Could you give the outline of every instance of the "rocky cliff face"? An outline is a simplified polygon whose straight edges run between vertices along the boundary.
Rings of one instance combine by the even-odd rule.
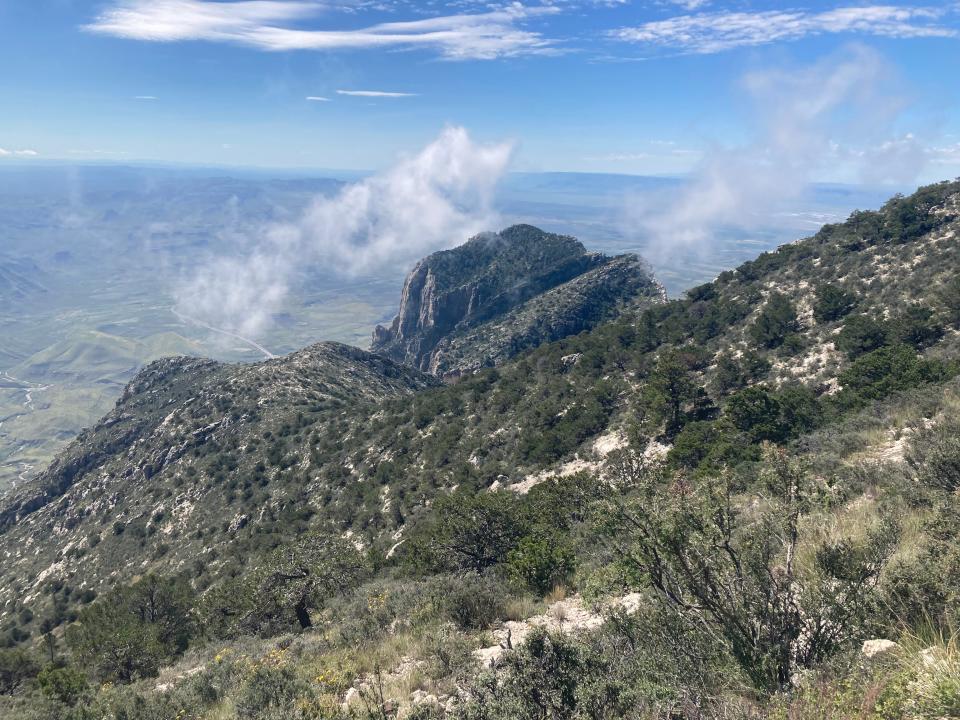
[[[374,332],[371,350],[435,375],[455,375],[498,364],[524,349],[593,327],[613,314],[625,304],[663,301],[663,292],[636,255],[612,257],[589,252],[573,237],[550,234],[529,225],[516,225],[498,233],[483,234],[454,249],[435,253],[418,262],[405,281],[398,313],[389,327],[378,326]]]

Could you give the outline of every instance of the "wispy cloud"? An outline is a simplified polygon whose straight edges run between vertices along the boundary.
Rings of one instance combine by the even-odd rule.
[[[117,151],[101,149],[71,149],[67,152],[72,155],[97,156],[122,156],[129,155],[129,153],[125,151]]]
[[[897,38],[940,37],[957,37],[960,32],[942,22],[948,11],[941,8],[907,7],[875,5],[839,8],[822,12],[796,10],[749,12],[717,12],[686,15],[611,31],[611,36],[619,40],[696,54],[711,54],[746,46],[756,46],[781,41],[797,40],[812,35],[847,33]]]
[[[139,95],[134,97],[135,100],[146,101],[154,101],[158,100],[158,97],[150,95]]]
[[[679,6],[688,11],[693,11],[710,4],[710,0],[667,0],[674,5]]]
[[[325,97],[321,96],[308,96],[305,98],[307,101],[318,102],[331,102],[330,98]]]
[[[662,260],[677,251],[709,251],[717,234],[731,228],[741,231],[759,228],[763,212],[793,206],[819,174],[843,168],[870,182],[885,182],[903,185],[912,182],[927,161],[921,145],[915,136],[894,132],[905,105],[891,90],[896,74],[878,53],[859,45],[805,67],[773,68],[747,74],[742,81],[749,98],[755,132],[750,141],[738,146],[715,146],[702,159],[684,190],[662,197],[645,196],[634,199],[627,210],[629,230],[646,238],[648,254],[653,261]]]
[[[521,24],[533,17],[560,11],[550,5],[527,7],[518,2],[485,12],[442,16],[402,22],[381,23],[360,29],[303,29],[302,24],[326,9],[323,5],[305,0],[247,0],[231,2],[213,2],[209,0],[117,0],[83,28],[87,31],[141,41],[166,42],[197,40],[238,44],[269,51],[359,49],[366,48],[429,48],[447,59],[491,59],[499,57],[557,52],[553,42],[537,32],[521,29]]]
[[[379,98],[395,98],[414,97],[418,95],[414,93],[380,91],[370,90],[336,90],[337,94],[341,95],[358,97]]]
[[[494,227],[493,197],[496,186],[505,173],[512,154],[510,143],[484,145],[473,142],[464,128],[450,128],[415,155],[402,160],[391,169],[345,187],[334,196],[317,198],[297,223],[273,225],[254,239],[252,245],[228,257],[212,258],[198,267],[175,292],[181,312],[216,327],[247,336],[256,336],[268,326],[273,315],[279,311],[305,264],[350,274],[403,267],[429,252],[459,244],[472,234]]]
[[[932,163],[939,165],[944,165],[960,167],[960,143],[951,144],[927,149],[927,153]]]
[[[35,157],[39,155],[37,151],[30,149],[25,149],[11,150],[0,147],[0,157]]]

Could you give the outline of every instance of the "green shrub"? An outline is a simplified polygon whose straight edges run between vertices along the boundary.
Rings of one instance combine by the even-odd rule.
[[[613,497],[603,513],[603,528],[627,578],[639,588],[649,588],[657,600],[694,623],[704,623],[725,640],[729,653],[759,690],[772,691],[788,687],[796,670],[815,666],[860,637],[875,596],[874,589],[880,572],[896,541],[898,529],[893,524],[882,524],[868,532],[865,538],[822,541],[817,548],[815,570],[802,572],[794,564],[804,516],[817,506],[818,488],[802,464],[780,451],[769,449],[755,481],[766,490],[757,499],[737,497],[740,481],[728,473],[693,484],[638,463],[633,483],[637,495],[622,503]]]
[[[864,315],[859,315],[848,318],[845,322],[843,327],[836,337],[835,344],[837,349],[847,354],[848,358],[853,359],[882,347],[887,343],[888,330],[885,324]]]
[[[954,368],[940,361],[920,359],[913,348],[901,344],[877,349],[858,358],[838,376],[842,389],[838,397],[840,403],[848,407],[860,405],[866,402],[880,400],[897,391],[917,387],[925,384],[944,380],[956,373]]]
[[[88,687],[86,676],[75,667],[67,665],[68,666],[49,666],[39,673],[37,678],[38,684],[43,693],[59,701],[68,706],[74,706],[86,692]]]
[[[0,695],[12,694],[36,676],[41,669],[34,656],[26,650],[21,648],[0,648]]]
[[[310,689],[306,682],[300,679],[288,665],[275,666],[267,664],[261,664],[256,667],[239,690],[235,702],[238,717],[254,720],[277,717],[294,717],[294,702],[297,698],[309,696]]]
[[[922,349],[936,343],[944,334],[944,327],[935,319],[932,309],[921,306],[915,305],[908,308],[893,320],[891,329],[893,337],[898,341],[912,346],[917,349]]]
[[[906,459],[916,472],[919,480],[925,485],[952,493],[960,489],[960,423],[955,420],[943,420],[933,427],[921,430],[912,439]]]
[[[512,578],[535,593],[543,595],[559,584],[566,584],[574,573],[576,566],[576,558],[574,549],[568,538],[559,533],[540,533],[524,537],[507,556],[506,570]]]
[[[779,347],[789,335],[795,333],[800,330],[795,307],[788,297],[780,293],[775,292],[771,294],[756,320],[750,328],[750,337],[757,346],[769,349]]]
[[[526,531],[527,526],[519,511],[519,504],[514,493],[501,492],[470,493],[466,491],[459,491],[437,500],[428,519],[421,523],[404,554],[414,566],[434,571],[466,571],[481,572],[500,564]]]
[[[131,586],[115,589],[82,610],[76,624],[69,627],[66,636],[68,644],[79,659],[102,680],[126,682],[155,674],[163,661],[172,659],[184,651],[195,631],[191,612],[194,601],[192,590],[184,580],[150,575]]]
[[[856,306],[857,300],[854,294],[832,284],[827,284],[817,287],[816,298],[813,308],[814,318],[820,323],[828,323],[841,319],[851,312]]]
[[[494,577],[471,575],[448,577],[439,587],[443,594],[440,604],[445,615],[461,629],[480,629],[487,628],[505,615],[506,595],[499,582]]]

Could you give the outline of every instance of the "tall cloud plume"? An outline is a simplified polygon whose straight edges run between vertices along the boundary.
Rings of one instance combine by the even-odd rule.
[[[707,153],[684,188],[666,197],[632,199],[627,212],[627,228],[647,239],[647,253],[655,263],[677,250],[708,249],[717,232],[725,228],[748,230],[761,227],[763,218],[797,200],[823,172],[842,168],[867,182],[910,183],[926,161],[917,139],[910,134],[897,136],[892,131],[905,104],[887,90],[895,73],[875,51],[862,46],[850,46],[840,53],[806,68],[777,69],[748,73],[743,82],[752,107],[755,127],[751,141],[739,147],[715,147]]]
[[[180,284],[176,291],[177,311],[202,323],[247,337],[256,337],[268,327],[271,317],[281,308],[303,267],[308,264],[339,273],[358,274],[405,266],[427,253],[456,245],[475,233],[494,227],[496,217],[493,207],[494,190],[507,169],[513,151],[510,143],[480,144],[473,141],[462,127],[450,127],[417,154],[402,160],[389,170],[347,186],[331,197],[318,197],[296,223],[270,226],[261,233],[253,249],[236,257],[213,259]]]

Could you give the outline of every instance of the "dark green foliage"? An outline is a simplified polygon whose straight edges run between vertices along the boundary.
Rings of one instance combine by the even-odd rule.
[[[847,319],[836,338],[835,345],[838,350],[846,353],[849,358],[853,359],[884,346],[887,342],[888,330],[886,324],[864,315],[857,315]]]
[[[568,582],[575,571],[576,559],[573,545],[563,534],[556,532],[544,532],[525,536],[519,542],[507,555],[506,570],[510,576],[535,593],[544,594],[554,587]]]
[[[919,350],[927,347],[937,342],[944,335],[944,328],[934,317],[933,311],[929,308],[913,304],[895,318],[891,325],[892,336],[898,341],[910,345]]]
[[[753,443],[766,440],[779,441],[783,439],[783,430],[780,419],[781,407],[773,392],[764,387],[757,386],[748,388],[732,396],[726,405],[725,413],[735,427],[749,433]]]
[[[501,492],[472,494],[461,491],[437,500],[430,518],[418,528],[418,536],[411,541],[411,547],[405,551],[413,564],[435,571],[466,571],[481,572],[503,562],[528,529],[525,519],[520,514],[514,494]]]
[[[309,533],[292,542],[280,546],[237,578],[228,579],[204,596],[200,614],[205,631],[215,637],[229,637],[245,633],[261,633],[274,634],[286,629],[305,629],[312,626],[311,610],[321,609],[330,598],[344,593],[356,586],[366,576],[368,569],[365,558],[352,544],[341,538],[319,533]]]
[[[726,659],[702,629],[682,622],[675,612],[663,612],[655,607],[643,607],[633,614],[615,613],[608,625],[590,634],[564,635],[535,630],[526,644],[503,657],[496,671],[473,676],[454,716],[475,720],[615,720],[621,718],[709,717],[710,689],[723,685],[723,664]]]
[[[770,296],[754,323],[750,328],[750,337],[756,345],[762,348],[776,348],[783,344],[787,337],[799,330],[799,326],[795,307],[785,294],[774,292]]]
[[[0,648],[0,695],[11,694],[35,677],[40,670],[37,660],[29,651],[21,648]]]
[[[846,316],[856,307],[857,302],[855,294],[833,284],[825,284],[817,287],[816,298],[813,308],[814,318],[820,323],[827,323],[836,321]]]
[[[927,486],[951,493],[960,490],[960,422],[953,420],[943,420],[931,428],[922,429],[912,439],[906,459],[915,471],[920,482]]]
[[[789,386],[776,392],[762,386],[754,386],[738,392],[730,398],[726,406],[725,413],[735,427],[748,434],[753,443],[768,441],[782,443],[812,429],[818,423],[821,412],[815,393],[803,386]]]
[[[100,679],[125,682],[155,674],[160,664],[177,656],[185,650],[194,630],[191,612],[194,602],[193,592],[183,580],[150,575],[131,586],[118,588],[103,596],[81,612],[78,623],[67,629],[67,643],[78,658]]]
[[[37,682],[43,693],[68,706],[75,706],[88,689],[87,677],[74,666],[63,666],[51,665],[40,672],[37,678]]]
[[[570,536],[571,529],[583,521],[587,504],[599,487],[593,480],[581,475],[539,484],[524,496],[508,491],[469,493],[462,490],[437,500],[429,516],[420,522],[410,540],[402,549],[404,564],[422,571],[483,573],[493,570],[501,571],[525,588],[541,594],[570,579],[576,567],[576,551]]]
[[[935,215],[932,211],[935,207],[942,205],[954,190],[952,183],[943,182],[923,187],[909,197],[898,195],[886,203],[881,211],[884,217],[883,235],[886,240],[893,243],[908,242],[930,231],[944,221],[944,217]]]
[[[942,306],[945,318],[950,325],[954,327],[960,327],[960,276],[954,276],[946,281],[939,290],[937,294],[937,298]]]
[[[714,422],[706,421],[697,421],[686,424],[681,432],[675,437],[673,445],[668,455],[668,459],[672,466],[693,469],[699,466],[710,454],[714,445],[721,440],[723,433],[723,427]]]
[[[855,407],[869,401],[881,400],[894,392],[920,386],[925,384],[944,380],[956,373],[954,368],[940,361],[919,358],[913,348],[900,344],[875,350],[860,357],[839,375],[839,379],[842,389],[837,401],[844,407]]]
[[[643,393],[644,404],[649,411],[654,422],[663,423],[670,437],[683,427],[693,402],[698,395],[698,388],[695,382],[691,367],[691,355],[680,351],[670,350],[660,354],[655,368],[648,378]]]
[[[513,702],[509,708],[510,717],[520,720],[540,718],[574,718],[578,704],[577,689],[579,676],[585,671],[583,654],[577,644],[561,636],[552,636],[540,630],[532,633],[525,644],[522,652],[510,654],[506,661],[505,680],[497,691]]]
[[[747,352],[738,358],[727,352],[722,352],[718,358],[714,379],[714,387],[718,395],[724,396],[735,390],[742,388],[766,374],[770,368],[770,362],[764,356],[754,352]]]

